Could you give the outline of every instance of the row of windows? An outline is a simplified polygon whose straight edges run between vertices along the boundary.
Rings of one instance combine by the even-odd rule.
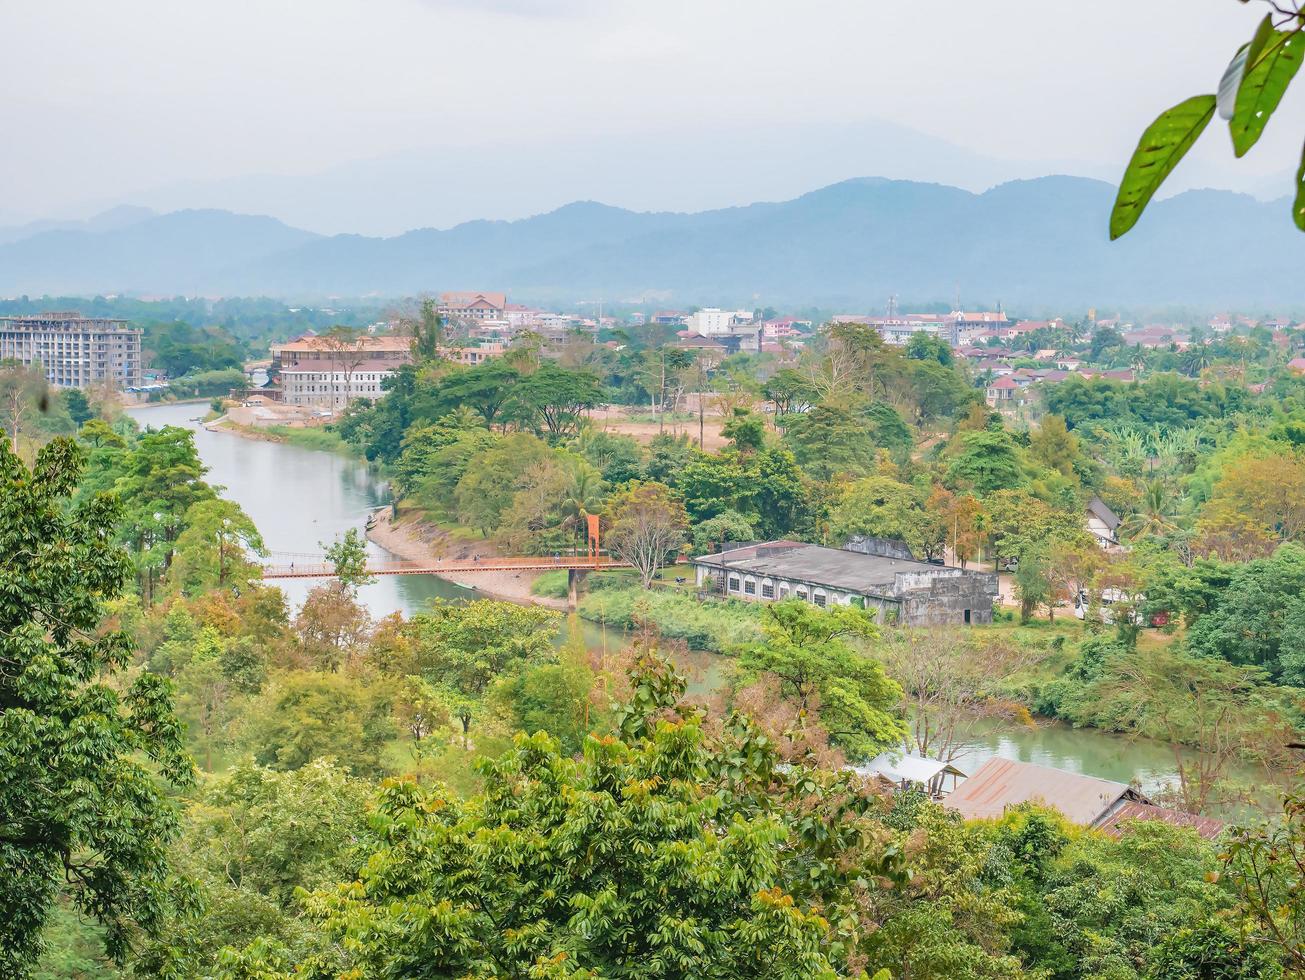
[[[756,595],[757,583],[753,578],[741,581],[739,577],[731,575],[727,578],[728,591],[748,595]],[[827,602],[826,593],[820,590],[813,590],[809,596],[808,591],[805,587],[799,586],[792,592],[795,597],[804,601],[809,600],[819,607],[825,607]],[[774,584],[770,582],[761,582],[761,594],[763,598],[772,599],[776,597]],[[789,585],[781,584],[779,588],[779,598],[786,598],[789,594]]]

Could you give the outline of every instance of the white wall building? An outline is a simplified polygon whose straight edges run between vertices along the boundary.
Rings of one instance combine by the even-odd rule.
[[[280,345],[278,352],[279,374],[283,402],[288,405],[312,406],[338,411],[359,398],[377,399],[384,394],[382,382],[400,366],[411,361],[411,338],[402,336],[362,337],[347,342],[319,336]]]
[[[685,321],[685,328],[702,336],[716,336],[730,333],[733,326],[750,325],[753,318],[752,312],[740,310],[729,311],[716,308],[703,308],[688,316]]]

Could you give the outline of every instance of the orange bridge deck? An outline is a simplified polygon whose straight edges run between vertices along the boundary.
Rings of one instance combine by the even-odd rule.
[[[557,559],[546,557],[487,557],[479,559],[409,560],[372,560],[367,563],[367,575],[398,575],[431,574],[445,576],[456,574],[502,571],[528,571],[567,570],[590,571],[631,567],[628,563],[602,556],[562,556]],[[334,577],[334,567],[332,563],[307,561],[268,565],[263,568],[263,579],[315,578]]]

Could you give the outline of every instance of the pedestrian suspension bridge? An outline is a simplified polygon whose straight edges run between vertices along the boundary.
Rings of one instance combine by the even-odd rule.
[[[589,571],[631,567],[628,562],[619,561],[604,554],[594,555],[581,553],[552,556],[491,556],[418,560],[368,558],[366,570],[367,575],[402,575],[423,574],[446,575],[503,571],[533,571],[564,570]],[[319,553],[268,552],[268,563],[263,565],[263,579],[326,578],[335,576],[334,565]]]

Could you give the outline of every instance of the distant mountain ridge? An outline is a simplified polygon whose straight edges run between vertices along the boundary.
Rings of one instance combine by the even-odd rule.
[[[441,289],[491,288],[537,302],[646,297],[667,303],[880,308],[889,294],[920,302],[961,296],[968,304],[1083,305],[1305,306],[1305,292],[1298,285],[1305,238],[1293,229],[1286,202],[1265,203],[1229,191],[1193,190],[1154,204],[1137,229],[1120,243],[1107,241],[1106,220],[1115,190],[1109,183],[1074,176],[1012,181],[978,194],[943,185],[875,178],[842,181],[791,200],[692,213],[636,212],[583,201],[518,221],[472,221],[446,230],[420,229],[390,238],[315,235],[270,218],[210,210],[143,216],[110,227],[45,230],[7,243],[0,234],[0,295],[135,292],[155,294],[321,296],[396,296]]]

